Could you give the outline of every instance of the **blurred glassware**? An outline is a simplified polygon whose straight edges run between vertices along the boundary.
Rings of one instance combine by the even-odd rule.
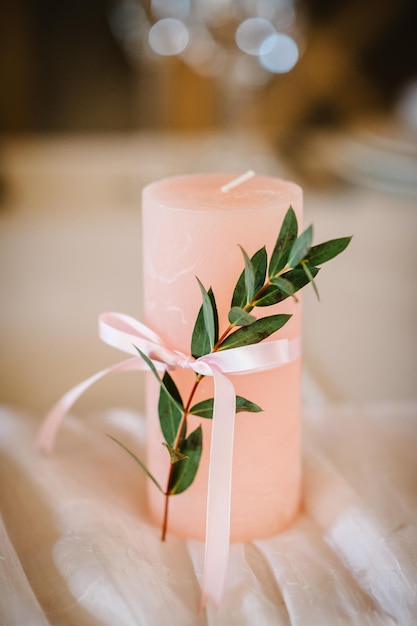
[[[297,154],[293,154],[293,166],[303,173],[311,184],[328,184],[332,180],[352,184],[358,187],[367,188],[417,198],[417,132],[413,133],[410,125],[401,125],[397,119],[370,121],[366,124],[352,127],[339,131],[314,131],[304,134],[303,140],[298,147]]]
[[[177,56],[201,76],[215,76],[247,88],[257,89],[266,85],[274,75],[288,72],[297,64],[302,46],[301,20],[296,11],[293,0],[214,0],[210,2],[199,0],[152,0],[146,3],[139,0],[115,0],[109,12],[109,21],[112,31],[133,66],[138,66],[144,61],[158,65],[165,56]]]

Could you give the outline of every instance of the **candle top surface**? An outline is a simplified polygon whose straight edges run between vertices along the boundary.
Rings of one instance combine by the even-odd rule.
[[[256,175],[222,192],[222,187],[231,183],[238,178],[239,174],[218,173],[218,174],[205,173],[166,178],[149,185],[144,189],[144,193],[160,206],[165,206],[171,210],[185,210],[210,211],[214,209],[221,210],[252,210],[269,208],[273,209],[279,206],[288,206],[301,200],[302,196],[302,189],[294,183],[270,176]]]

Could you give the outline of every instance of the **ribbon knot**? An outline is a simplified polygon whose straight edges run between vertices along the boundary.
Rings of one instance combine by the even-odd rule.
[[[176,366],[181,369],[193,369],[193,366],[196,361],[197,360],[193,357],[189,355],[185,355],[185,354],[179,351],[175,351],[179,358],[177,363]]]
[[[177,350],[173,350],[165,346],[160,336],[139,321],[122,313],[104,313],[99,316],[99,336],[105,343],[135,356],[101,371],[71,389],[55,404],[42,423],[37,438],[37,446],[45,452],[51,452],[60,425],[65,415],[75,402],[93,383],[107,375],[118,371],[145,370],[149,368],[137,352],[138,348],[150,359],[158,370],[181,368],[190,369],[205,376],[212,376],[214,381],[214,399],[209,468],[204,569],[202,587],[201,608],[211,598],[218,606],[222,596],[227,568],[230,539],[230,520],[233,447],[236,397],[234,387],[226,374],[248,374],[278,367],[289,363],[300,356],[300,339],[280,339],[214,352],[196,359]]]

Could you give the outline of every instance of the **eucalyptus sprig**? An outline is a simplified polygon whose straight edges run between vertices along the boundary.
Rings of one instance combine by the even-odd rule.
[[[203,300],[196,319],[191,339],[191,354],[196,359],[210,353],[253,344],[263,341],[284,326],[290,318],[290,314],[279,314],[257,317],[253,314],[254,309],[260,309],[277,304],[290,297],[297,300],[296,293],[310,282],[319,300],[315,278],[319,271],[319,266],[340,254],[349,244],[351,237],[335,239],[313,246],[313,227],[309,226],[299,236],[297,218],[291,206],[285,216],[269,261],[265,245],[250,257],[241,246],[244,268],[235,285],[228,315],[228,324],[224,331],[220,332],[219,318],[214,294],[211,288],[207,290],[197,278]],[[198,373],[185,403],[174,381],[167,371],[161,377],[150,359],[138,349],[138,351],[156,377],[160,387],[158,414],[165,447],[169,456],[170,466],[165,491],[145,465],[122,444],[116,440],[138,463],[155,484],[165,495],[165,507],[161,538],[165,540],[168,524],[168,508],[170,496],[179,494],[188,489],[193,482],[198,471],[203,445],[201,424],[189,434],[187,419],[189,414],[210,420],[213,416],[214,397],[193,404],[194,395],[204,376]],[[257,413],[263,411],[257,404],[241,396],[236,396],[236,413],[243,412]]]

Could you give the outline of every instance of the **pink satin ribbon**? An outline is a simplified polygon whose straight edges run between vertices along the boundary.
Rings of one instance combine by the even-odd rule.
[[[235,388],[225,374],[248,374],[278,367],[289,363],[299,357],[301,350],[300,339],[281,339],[215,352],[196,359],[176,350],[171,350],[164,345],[162,339],[148,327],[131,317],[120,313],[104,313],[99,316],[99,335],[104,342],[120,350],[135,356],[97,373],[68,391],[53,407],[41,425],[37,438],[37,447],[46,452],[52,451],[59,427],[66,413],[80,396],[95,382],[108,374],[116,372],[148,369],[147,364],[139,357],[136,347],[150,358],[158,370],[181,368],[190,369],[200,374],[214,377],[214,399],[208,486],[204,571],[202,585],[201,609],[210,598],[218,606],[222,596],[228,561],[230,538],[230,522],[232,467],[235,414]]]

